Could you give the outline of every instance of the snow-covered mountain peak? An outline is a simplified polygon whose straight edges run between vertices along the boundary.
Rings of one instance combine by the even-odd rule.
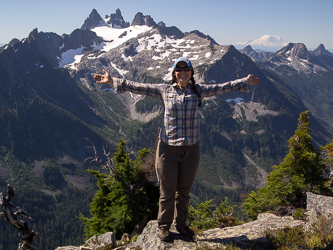
[[[172,57],[177,57],[181,54],[195,60],[201,56],[206,58],[205,53],[199,50],[203,46],[217,44],[211,37],[205,35],[197,30],[190,32],[183,33],[176,27],[166,27],[162,21],[157,25],[149,15],[144,15],[138,11],[130,27],[123,19],[119,8],[115,14],[107,15],[102,19],[99,15],[96,10],[93,10],[89,17],[85,22],[84,29],[89,29],[89,31],[102,41],[92,43],[88,46],[79,44],[75,46],[69,46],[66,50],[62,49],[62,53],[59,57],[59,66],[73,69],[77,69],[77,66],[85,56],[87,60],[102,56],[105,53],[117,48],[125,51],[122,56],[123,60],[131,61],[133,56],[143,51],[153,51],[152,60],[163,60],[171,54],[178,53]],[[87,52],[94,50],[94,53]]]
[[[116,9],[116,13],[111,14],[110,16],[106,15],[104,19],[102,19],[95,9],[94,9],[86,20],[84,24],[81,29],[88,29],[96,33],[96,35],[103,38],[104,42],[99,49],[103,51],[108,51],[131,39],[136,37],[141,34],[151,30],[158,26],[149,15],[144,15],[140,12],[137,13],[134,18],[131,25],[125,21],[121,13],[120,9]],[[160,27],[166,26],[162,22]]]
[[[249,40],[248,42],[241,42],[234,44],[239,46],[241,46],[239,45],[245,46],[252,45],[250,46],[254,49],[258,49],[271,51],[275,51],[287,45],[287,43],[282,40],[279,36],[273,35],[265,35],[253,41]]]
[[[282,40],[279,36],[273,35],[264,35],[262,37],[251,42],[250,41],[250,45],[255,45],[272,46],[285,46],[287,43]]]

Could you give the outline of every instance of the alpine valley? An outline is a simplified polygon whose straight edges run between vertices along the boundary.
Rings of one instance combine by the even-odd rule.
[[[333,122],[331,111],[333,104],[333,56],[322,44],[315,51],[308,51],[304,44],[288,44],[276,53],[255,51],[249,46],[239,51],[233,45],[225,46],[219,45],[213,38],[196,30],[184,33],[176,27],[169,27],[163,22],[156,23],[150,16],[137,13],[131,24],[123,19],[119,8],[115,13],[103,18],[94,9],[80,28],[61,36],[54,33],[44,33],[34,29],[27,38],[20,41],[15,39],[0,49],[0,191],[6,196],[6,186],[9,182],[16,190],[16,197],[12,202],[30,213],[34,221],[29,221],[29,226],[42,237],[33,241],[36,248],[47,250],[66,245],[78,245],[83,243],[83,224],[77,217],[81,214],[89,217],[89,205],[97,189],[94,177],[86,172],[88,168],[100,169],[84,159],[95,156],[91,146],[91,141],[103,157],[103,146],[107,152],[115,153],[120,137],[126,141],[127,150],[134,155],[142,148],[154,148],[157,140],[158,128],[162,122],[163,104],[158,100],[129,93],[115,94],[111,85],[96,85],[92,75],[106,70],[113,76],[140,82],[153,83],[170,82],[173,62],[177,57],[184,56],[193,61],[196,83],[226,82],[252,74],[260,78],[261,84],[251,88],[251,92],[246,94],[232,93],[204,100],[201,116],[201,157],[200,166],[191,196],[192,205],[212,199],[218,204],[226,197],[234,204],[241,204],[243,195],[262,187],[273,165],[281,163],[288,150],[288,139],[296,132],[298,115],[303,111],[310,110],[312,134],[316,146],[323,145],[332,140]],[[0,217],[0,250],[13,249],[18,245],[17,233],[4,219]]]

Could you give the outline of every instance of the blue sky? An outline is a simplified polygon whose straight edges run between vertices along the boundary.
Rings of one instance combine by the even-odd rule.
[[[264,35],[276,35],[282,38],[285,42],[304,43],[308,49],[315,49],[321,42],[328,49],[333,51],[333,0],[327,0],[235,0],[204,0],[180,1],[170,0],[166,1],[152,0],[124,0],[120,1],[104,0],[95,1],[87,0],[59,0],[55,1],[41,0],[18,0],[12,1],[0,0],[0,44],[8,43],[13,38],[21,39],[27,37],[34,28],[38,28],[38,31],[70,34],[75,29],[81,27],[84,21],[89,15],[92,9],[96,9],[102,18],[114,12],[119,7],[125,20],[131,23],[136,13],[141,12],[145,15],[150,15],[156,22],[163,21],[168,26],[175,26],[184,32],[196,29],[212,37],[221,45],[227,45],[257,39]]]

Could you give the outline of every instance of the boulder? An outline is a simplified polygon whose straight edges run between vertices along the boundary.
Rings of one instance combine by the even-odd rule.
[[[88,240],[86,242],[84,246],[88,247],[87,249],[92,248],[90,249],[94,249],[105,246],[105,247],[109,247],[113,246],[114,247],[117,245],[116,240],[115,234],[112,232],[108,232],[98,236],[95,235]]]

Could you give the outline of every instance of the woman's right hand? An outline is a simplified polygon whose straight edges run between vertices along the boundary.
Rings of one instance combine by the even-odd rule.
[[[107,71],[103,70],[103,73],[105,74],[95,74],[95,76],[93,77],[96,82],[96,83],[107,84],[113,84],[113,80],[112,78]]]
[[[255,77],[251,74],[250,73],[247,77],[248,83],[251,85],[258,85],[260,82],[259,78]]]

